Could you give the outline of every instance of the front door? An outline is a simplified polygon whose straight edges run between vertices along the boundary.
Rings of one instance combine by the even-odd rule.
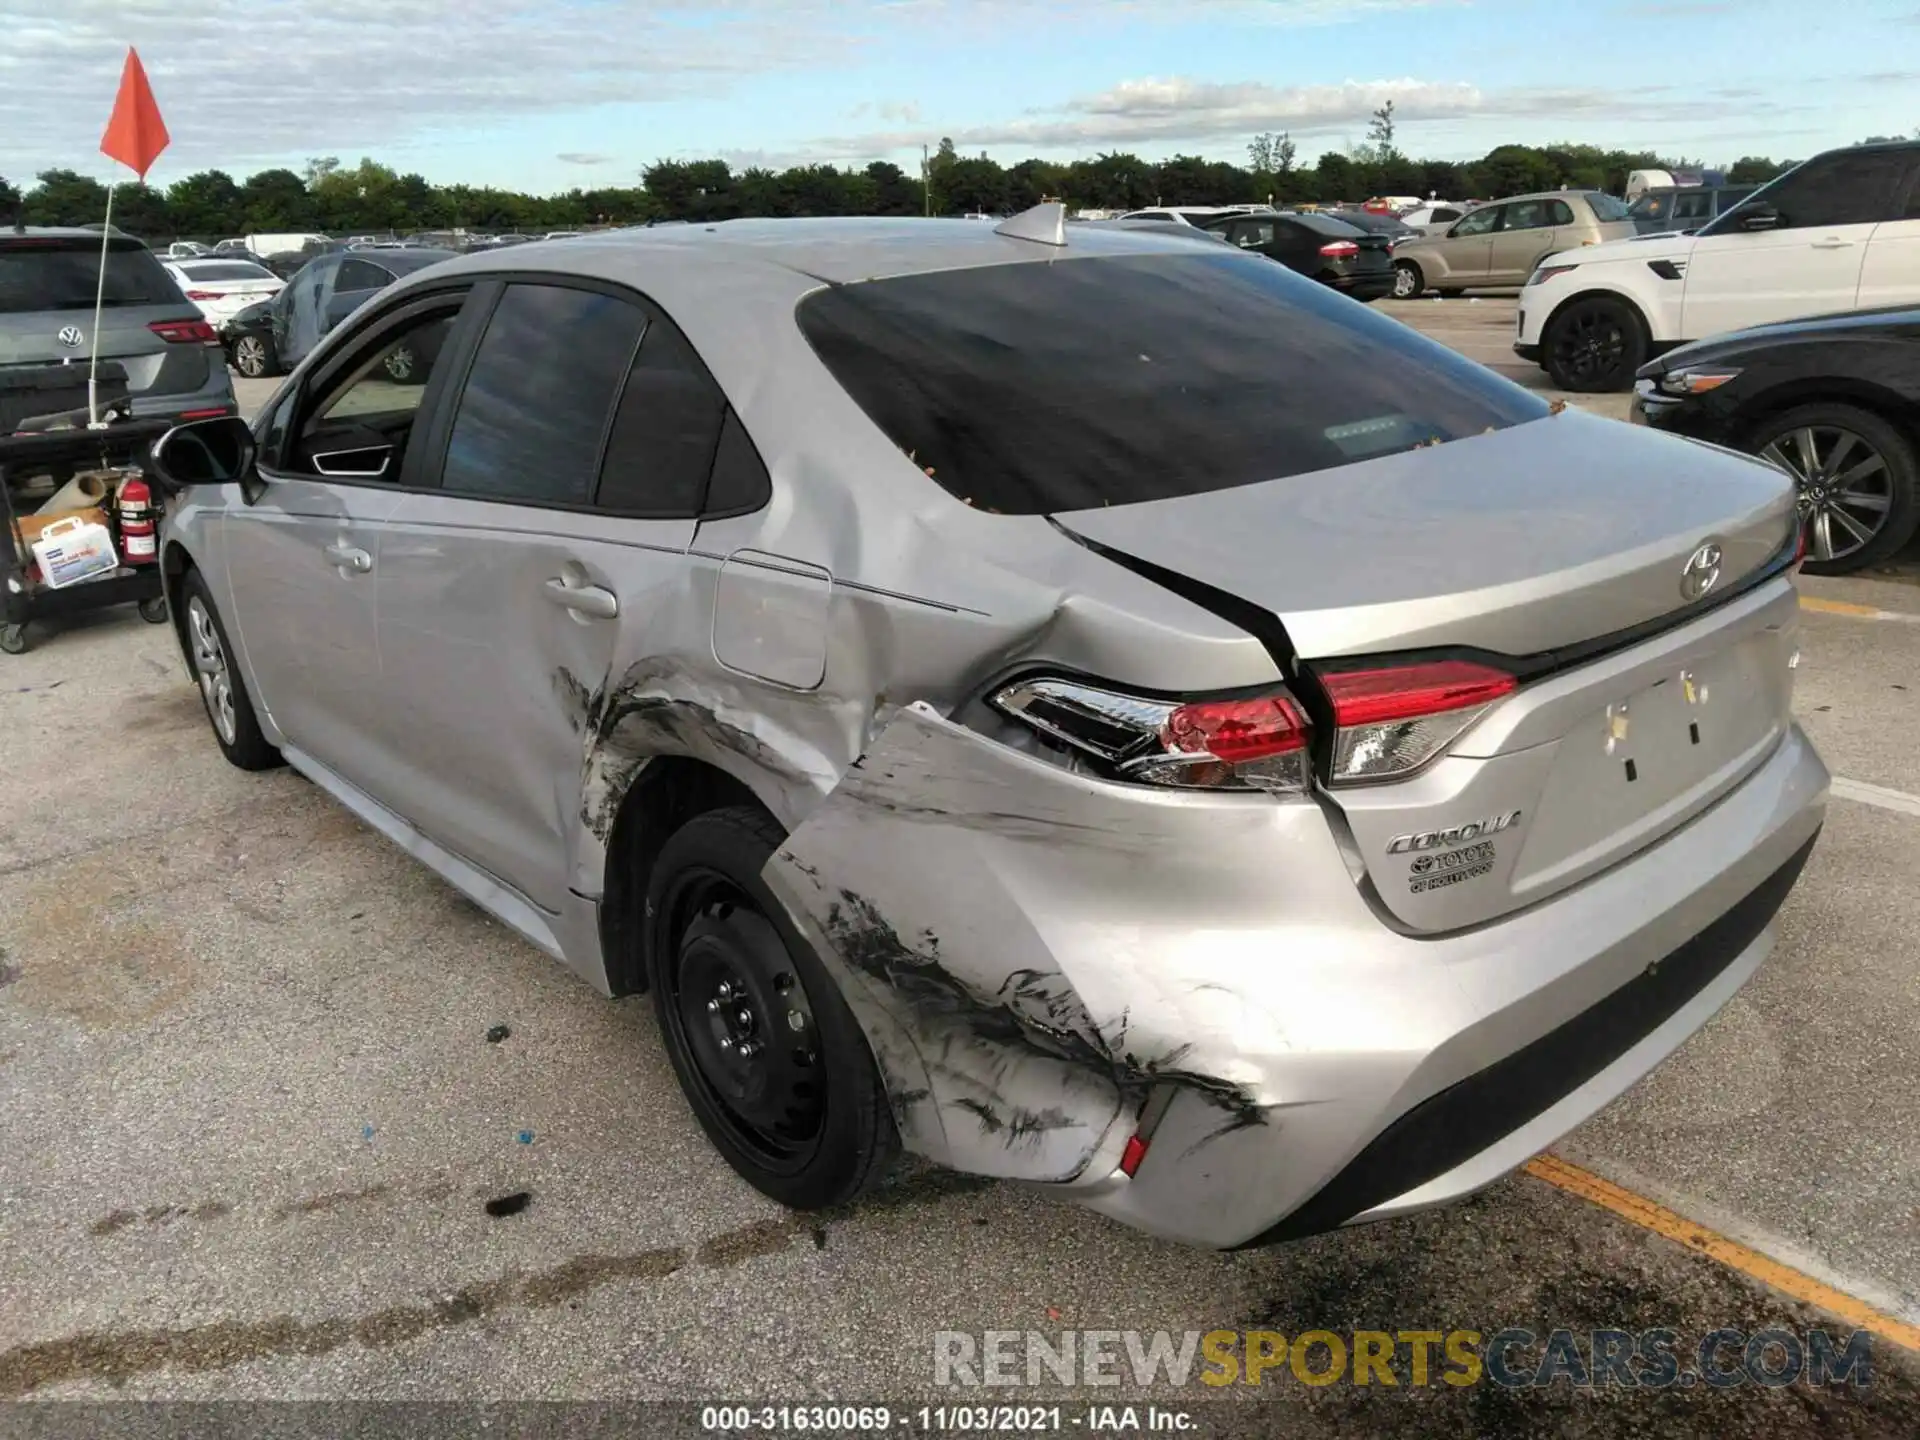
[[[1442,274],[1427,276],[1428,283],[1454,289],[1486,285],[1492,264],[1492,253],[1504,206],[1489,205],[1469,213],[1453,226],[1438,246],[1445,262]],[[1422,257],[1418,249],[1409,252],[1417,262]]]
[[[1488,277],[1489,284],[1504,286],[1523,286],[1541,259],[1567,244],[1576,219],[1568,203],[1550,197],[1510,202],[1503,207],[1503,223],[1493,238]]]
[[[1681,338],[1690,340],[1744,326],[1850,310],[1856,305],[1869,240],[1880,222],[1895,218],[1908,156],[1900,151],[1843,152],[1801,166],[1702,230],[1686,259]],[[1747,230],[1747,217],[1767,211],[1777,216],[1770,228]]]
[[[726,406],[672,322],[635,295],[593,283],[542,279],[505,285],[479,339],[463,388],[445,415],[444,465],[435,488],[408,497],[386,526],[378,604],[378,643],[388,744],[412,747],[406,812],[430,837],[551,914],[563,908],[585,815],[583,790],[588,714],[613,677],[686,647],[711,648],[710,633],[686,634],[691,594],[690,544]]]
[[[1878,225],[1869,240],[1857,300],[1860,308],[1920,304],[1920,162],[1907,182],[1906,198],[1894,217]]]
[[[456,294],[421,303],[369,332],[368,342],[338,356],[271,417],[258,468],[265,487],[256,502],[228,509],[226,554],[231,616],[261,701],[289,744],[388,804],[393,798],[394,758],[374,744],[382,704],[374,606],[382,528],[398,507],[423,458],[411,441],[436,392],[428,384],[396,385],[389,380],[383,362],[394,346],[455,323],[462,297]]]

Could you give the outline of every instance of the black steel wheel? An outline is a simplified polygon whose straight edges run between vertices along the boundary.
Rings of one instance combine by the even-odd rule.
[[[10,655],[21,655],[29,649],[25,624],[8,624],[0,627],[0,651]]]
[[[1649,342],[1639,315],[1624,301],[1602,296],[1573,301],[1552,317],[1544,336],[1544,365],[1557,388],[1577,393],[1617,392],[1631,388],[1636,370],[1645,362]]]
[[[898,1145],[880,1081],[863,1035],[831,976],[787,922],[759,875],[784,838],[775,822],[759,810],[737,807],[701,815],[670,837],[655,866],[648,893],[647,974],[661,1031],[684,1093],[709,1138],[737,1172],[767,1195],[797,1210],[842,1204],[884,1172]]]
[[[1749,448],[1793,477],[1807,544],[1803,568],[1814,575],[1848,574],[1890,556],[1911,540],[1920,521],[1920,504],[1916,504],[1920,468],[1912,441],[1883,417],[1853,405],[1817,403],[1797,407],[1764,421],[1751,436]]]

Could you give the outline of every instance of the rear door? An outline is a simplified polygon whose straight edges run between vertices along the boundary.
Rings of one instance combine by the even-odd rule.
[[[1858,150],[1816,158],[1755,194],[1747,203],[1716,220],[1699,234],[1686,260],[1681,339],[1693,339],[1753,324],[1847,311],[1857,304],[1869,241],[1881,223],[1898,218],[1910,154],[1897,150]],[[1779,217],[1770,229],[1746,230],[1743,218],[1764,207]]]
[[[101,274],[101,240],[97,237],[0,234],[0,366],[89,361],[97,341],[98,358],[123,365],[131,397],[195,394],[206,387],[218,350],[178,327],[202,318],[158,259],[138,241],[116,237],[108,243],[104,281]],[[99,332],[94,334],[96,290],[101,302]]]
[[[393,273],[379,265],[359,257],[350,257],[342,260],[334,276],[332,290],[325,303],[325,315],[328,329],[338,324],[395,279]]]
[[[688,551],[725,416],[725,400],[678,329],[654,305],[617,287],[557,277],[498,285],[462,387],[432,445],[439,469],[435,487],[407,496],[385,526],[377,599],[385,745],[406,757],[403,811],[434,839],[551,914],[564,904],[582,817],[584,726],[590,697],[603,696],[617,656],[623,668],[671,651],[668,636],[690,585]],[[704,629],[684,644],[710,645]]]

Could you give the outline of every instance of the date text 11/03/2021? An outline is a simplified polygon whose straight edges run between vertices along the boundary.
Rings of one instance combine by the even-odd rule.
[[[839,1405],[724,1405],[703,1407],[700,1418],[703,1431],[725,1433],[817,1433],[835,1435],[883,1433],[893,1430],[938,1434],[1055,1432],[1074,1431],[1096,1434],[1136,1431],[1175,1433],[1198,1431],[1200,1423],[1191,1412],[1154,1405],[960,1405],[907,1407]]]

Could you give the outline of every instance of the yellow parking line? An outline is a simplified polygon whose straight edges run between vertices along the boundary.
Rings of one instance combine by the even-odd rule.
[[[1811,611],[1881,621],[1920,623],[1920,615],[1888,611],[1871,606],[1802,595],[1799,600],[1800,608]]]
[[[1824,1311],[1857,1328],[1873,1331],[1874,1336],[1920,1354],[1920,1328],[1884,1313],[1862,1301],[1692,1221],[1610,1181],[1552,1155],[1540,1155],[1526,1165],[1526,1173],[1602,1207],[1620,1217],[1708,1257],[1798,1301]]]

